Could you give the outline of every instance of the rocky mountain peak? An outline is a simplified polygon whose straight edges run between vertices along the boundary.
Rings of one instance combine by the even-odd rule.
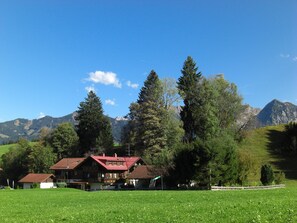
[[[258,121],[261,126],[272,125],[285,124],[291,122],[296,122],[297,120],[297,106],[291,103],[287,102],[282,102],[276,99],[274,99],[265,106],[257,116]]]

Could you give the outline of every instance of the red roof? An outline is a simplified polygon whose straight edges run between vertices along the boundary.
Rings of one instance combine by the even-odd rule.
[[[129,157],[105,156],[91,156],[92,160],[93,159],[107,170],[116,170],[127,171],[138,161],[142,159],[139,157]]]
[[[39,174],[29,173],[29,174],[25,176],[25,177],[18,181],[18,182],[23,183],[39,183],[43,182],[52,177],[54,177],[54,175],[52,174]]]
[[[50,167],[51,170],[73,170],[85,160],[87,158],[64,158],[57,163]]]
[[[133,165],[141,159],[140,157],[128,157],[108,156],[95,156],[91,155],[90,158],[97,162],[99,164],[107,170],[112,170],[117,171],[115,170],[122,171],[126,171],[130,169]],[[49,168],[52,170],[73,170],[75,169],[84,162],[84,161],[89,158],[64,158]]]

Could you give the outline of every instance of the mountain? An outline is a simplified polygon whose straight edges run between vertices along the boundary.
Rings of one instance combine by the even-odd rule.
[[[242,110],[237,121],[237,125],[242,128],[248,127],[246,126],[250,124],[251,124],[251,120],[252,120],[258,115],[261,110],[262,109],[256,108],[254,108],[247,104],[245,105],[244,105]]]
[[[247,129],[251,129],[260,127],[267,126],[282,124],[286,124],[290,122],[297,122],[297,106],[291,103],[286,102],[284,103],[275,99],[269,103],[261,110],[257,108],[254,108],[248,105],[245,105],[243,110],[240,115],[240,117],[237,121],[239,126]],[[73,113],[59,118],[55,118],[48,116],[38,119],[31,120],[25,119],[17,119],[10,121],[0,123],[0,144],[17,141],[20,138],[26,138],[30,140],[37,139],[39,135],[39,131],[44,127],[53,129],[59,124],[63,122],[69,122],[75,125],[75,118],[76,113]],[[115,142],[120,142],[122,129],[128,121],[126,118],[121,117],[111,118],[109,117],[111,124],[112,128],[112,132]],[[176,111],[177,117],[181,108],[177,106]]]
[[[38,138],[40,130],[45,127],[52,129],[56,128],[58,124],[65,122],[69,122],[75,124],[76,122],[74,118],[77,113],[73,113],[62,117],[56,118],[50,116],[46,116],[42,118],[30,120],[26,119],[17,119],[10,121],[0,123],[0,144],[11,142],[14,142],[21,138],[25,138],[29,140],[33,140]],[[116,118],[109,118],[111,123],[112,129],[112,133],[115,141],[119,143],[121,136],[121,131],[123,127],[127,122],[127,119],[118,117]]]
[[[258,124],[259,127],[264,126],[269,126],[273,125],[286,124],[290,122],[297,122],[297,106],[291,103],[287,102],[281,102],[278,100],[274,99],[269,103],[261,110],[257,116],[257,120]]]

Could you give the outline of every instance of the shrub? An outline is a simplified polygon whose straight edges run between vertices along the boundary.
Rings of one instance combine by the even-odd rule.
[[[40,188],[40,184],[38,183],[33,183],[31,187],[34,189],[39,188]]]
[[[285,178],[285,173],[281,171],[277,172],[275,174],[275,183],[278,184],[282,184],[284,182]]]
[[[274,180],[274,173],[272,168],[271,165],[267,164],[266,164],[261,167],[261,177],[260,179],[263,185],[268,185],[272,184],[272,183]]]
[[[67,186],[66,182],[57,182],[56,184],[57,188],[66,188]]]

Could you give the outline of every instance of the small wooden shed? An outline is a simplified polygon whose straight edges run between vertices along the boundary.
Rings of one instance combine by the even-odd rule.
[[[54,186],[54,175],[52,174],[40,174],[30,173],[17,182],[22,183],[23,183],[23,187],[24,189],[28,189],[33,188],[33,184],[38,184],[40,189],[46,189],[53,188]]]
[[[141,165],[138,165],[134,170],[127,178],[128,179],[130,184],[134,185],[135,188],[149,188],[151,180],[157,177],[158,176],[160,176],[160,170],[155,170],[157,169],[153,166]]]

